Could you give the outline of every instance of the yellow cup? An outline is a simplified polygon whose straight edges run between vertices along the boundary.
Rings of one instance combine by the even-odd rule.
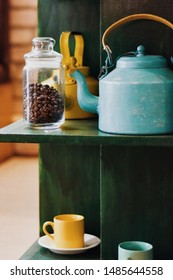
[[[50,221],[45,222],[43,225],[43,232],[52,239],[53,239],[56,247],[59,248],[79,248],[84,247],[84,217],[80,215],[74,214],[61,214],[63,215],[58,215],[54,217],[54,222]],[[47,226],[51,226],[53,228],[54,234],[50,234],[47,230]]]

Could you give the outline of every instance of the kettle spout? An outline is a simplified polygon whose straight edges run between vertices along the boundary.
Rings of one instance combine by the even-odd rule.
[[[79,105],[82,109],[88,112],[93,113],[98,113],[98,97],[94,95],[91,94],[88,89],[88,84],[87,86],[86,80],[82,73],[81,73],[78,69],[71,74],[70,75],[76,79],[77,83],[77,97]]]

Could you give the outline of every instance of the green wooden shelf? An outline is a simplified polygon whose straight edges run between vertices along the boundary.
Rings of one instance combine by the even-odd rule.
[[[38,241],[36,241],[21,257],[20,259],[23,260],[70,260],[88,260],[99,260],[100,258],[99,246],[90,250],[89,250],[85,253],[70,255],[66,255],[56,254],[52,252],[45,248],[40,247],[38,243]]]
[[[173,197],[173,174],[172,170],[173,162],[173,135],[152,135],[148,136],[107,134],[98,130],[98,119],[89,120],[66,120],[64,125],[59,129],[46,131],[30,129],[22,120],[0,129],[0,142],[39,143],[40,147],[39,151],[40,211],[40,235],[43,235],[42,228],[43,223],[59,213],[78,213],[85,216],[85,231],[101,238],[100,252],[91,252],[73,258],[88,259],[117,259],[117,245],[124,240],[142,240],[152,243],[154,247],[154,259],[172,259],[173,240],[171,235],[173,231],[173,209],[172,205]],[[57,256],[35,244],[24,254],[23,259],[54,259],[61,258],[74,259],[70,256]]]
[[[89,120],[66,120],[64,125],[60,129],[54,130],[47,130],[47,131],[32,129],[25,124],[22,119],[12,124],[0,129],[0,142],[34,143],[49,143],[77,145],[81,144],[88,145],[121,145],[144,146],[173,146],[173,135],[127,135],[111,134],[102,132],[98,130],[98,123],[97,119],[93,119]]]

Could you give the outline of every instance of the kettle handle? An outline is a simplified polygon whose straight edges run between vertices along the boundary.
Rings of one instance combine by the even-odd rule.
[[[155,15],[149,14],[133,14],[135,15],[130,15],[121,19],[114,23],[109,27],[107,29],[104,33],[102,39],[102,43],[104,51],[105,49],[110,55],[111,51],[109,47],[106,43],[106,38],[111,31],[116,28],[125,23],[136,20],[143,19],[153,20],[164,24],[172,29],[173,29],[173,24],[167,20],[161,17]]]
[[[83,64],[83,58],[84,46],[84,42],[82,34],[78,32],[62,32],[60,38],[60,51],[63,56],[63,64],[70,64],[71,58],[69,47],[69,39],[70,35],[73,35],[75,39],[75,45],[74,56],[76,60],[78,66],[82,66]]]

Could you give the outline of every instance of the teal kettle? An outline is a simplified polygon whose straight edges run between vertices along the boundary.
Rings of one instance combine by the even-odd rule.
[[[139,134],[144,135],[149,134],[167,134],[173,132],[173,71],[167,65],[167,60],[163,57],[159,55],[147,55],[143,46],[139,46],[136,51],[127,53],[116,60],[116,68],[107,74],[107,69],[111,63],[111,51],[106,42],[106,36],[116,27],[126,22],[141,19],[146,19],[158,21],[168,26],[173,29],[172,23],[160,17],[149,14],[138,14],[128,16],[118,21],[109,27],[105,32],[102,39],[103,47],[107,53],[107,57],[103,70],[103,74],[99,81],[99,97],[92,95],[89,91],[84,77],[81,72],[77,70],[71,74],[77,81],[77,96],[80,107],[88,112],[97,113],[99,117],[98,120],[98,127],[102,132],[117,134]]]

